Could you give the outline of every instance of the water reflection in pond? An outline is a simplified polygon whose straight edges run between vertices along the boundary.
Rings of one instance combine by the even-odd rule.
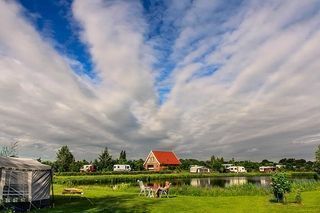
[[[269,186],[271,181],[269,177],[219,177],[215,178],[193,178],[189,181],[191,186],[200,187],[210,187],[214,186],[225,187],[236,185],[241,185],[250,183],[255,185],[264,186]]]
[[[260,176],[258,177],[223,177],[205,178],[201,178],[181,179],[174,179],[169,181],[174,185],[179,185],[177,186],[186,185],[190,185],[196,187],[215,187],[213,186],[220,187],[226,187],[235,185],[239,185],[248,184],[248,183],[260,186],[269,186],[271,182],[271,178],[269,177]],[[150,186],[154,183],[149,183]]]

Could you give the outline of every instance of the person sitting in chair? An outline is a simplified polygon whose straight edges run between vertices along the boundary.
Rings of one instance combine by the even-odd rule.
[[[157,197],[161,197],[161,194],[166,194],[168,197],[168,191],[170,187],[171,184],[168,180],[167,182],[166,180],[165,185],[164,187],[159,187],[157,191],[156,192]]]

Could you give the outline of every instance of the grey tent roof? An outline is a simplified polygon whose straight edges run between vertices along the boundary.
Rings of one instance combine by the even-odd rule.
[[[35,160],[31,159],[23,158],[5,157],[0,157],[0,168],[12,169],[19,170],[50,170],[51,168],[50,166],[46,165],[43,164]]]

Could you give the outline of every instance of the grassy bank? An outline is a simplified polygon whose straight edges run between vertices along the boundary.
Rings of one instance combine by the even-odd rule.
[[[143,180],[144,182],[148,182],[154,180],[177,179],[199,178],[206,177],[236,177],[238,176],[245,177],[262,176],[273,175],[269,173],[243,173],[239,174],[233,173],[221,173],[199,174],[192,174],[184,172],[185,173],[163,174],[155,173],[149,174],[151,173],[145,174],[119,174],[121,173],[116,174],[98,175],[79,175],[73,176],[69,175],[67,176],[63,176],[59,175],[54,177],[54,183],[60,184],[77,185],[102,184],[115,184],[123,182],[135,182],[138,180]],[[289,177],[296,178],[308,178],[313,179],[316,177],[316,173],[310,172],[303,172],[298,173],[294,172],[295,173],[287,173]]]
[[[248,195],[220,194],[219,196],[197,196],[189,194],[183,195],[174,188],[171,192],[170,198],[163,198],[159,199],[142,197],[138,196],[139,189],[136,187],[131,187],[122,183],[123,187],[119,187],[115,190],[108,186],[77,186],[84,190],[84,196],[76,196],[62,195],[61,193],[65,185],[55,185],[55,209],[44,209],[36,212],[319,212],[320,206],[320,186],[316,185],[311,191],[306,191],[302,192],[302,204],[297,204],[294,202],[295,192],[290,193],[287,197],[288,204],[280,204],[272,202],[272,196],[270,193],[246,196]],[[250,188],[244,188],[246,191],[257,190]]]

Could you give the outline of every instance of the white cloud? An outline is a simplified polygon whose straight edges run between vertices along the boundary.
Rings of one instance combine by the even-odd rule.
[[[18,4],[7,1],[0,1],[0,140],[6,142],[21,140],[20,154],[34,157],[53,158],[57,149],[63,144],[69,145],[78,158],[94,158],[106,144],[113,151],[127,149],[130,157],[143,157],[152,148],[173,149],[183,157],[209,158],[212,153],[228,158],[257,159],[291,157],[312,158],[319,133],[320,121],[320,100],[317,95],[320,90],[320,62],[317,58],[320,54],[320,20],[317,1],[269,1],[264,3],[247,1],[237,7],[227,7],[226,11],[220,11],[222,2],[200,1],[170,4],[162,21],[173,22],[178,34],[170,57],[177,65],[167,80],[173,85],[165,103],[159,106],[154,86],[157,73],[151,66],[157,59],[154,51],[144,36],[149,27],[144,19],[141,5],[135,1],[113,1],[107,2],[100,0],[89,1],[76,0],[71,10],[82,28],[81,39],[88,47],[99,80],[95,82],[85,76],[74,74],[72,68],[84,69],[78,62],[56,52],[49,41],[44,39],[24,17]],[[216,64],[220,66],[212,75],[193,77],[200,71]]]

